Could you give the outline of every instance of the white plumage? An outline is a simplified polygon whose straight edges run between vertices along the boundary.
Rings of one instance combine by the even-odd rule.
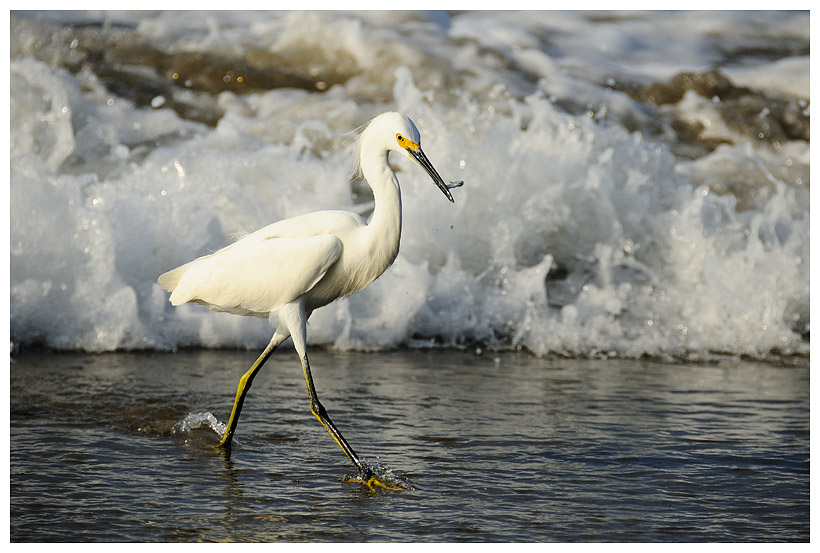
[[[340,212],[324,212],[282,221],[263,228],[224,248],[213,254],[202,257],[161,276],[158,283],[171,292],[170,300],[174,307],[190,301],[204,304],[218,311],[266,317],[312,289],[338,259],[343,246],[336,234],[342,232]],[[336,221],[332,228],[323,233],[303,236],[297,232],[302,224],[316,232],[316,225],[309,225],[309,219],[320,217],[326,222]],[[357,223],[348,227],[357,228]]]
[[[401,195],[398,181],[388,162],[388,154],[392,151],[408,156],[425,169],[442,192],[453,202],[449,189],[463,183],[446,185],[421,150],[419,131],[407,116],[393,112],[380,115],[370,122],[358,141],[355,170],[361,173],[373,190],[375,203],[374,213],[369,223],[356,214],[345,211],[320,211],[273,223],[210,255],[206,255],[161,275],[157,282],[171,294],[170,301],[175,306],[188,302],[202,303],[215,310],[244,315],[268,317],[275,331],[269,344],[251,368],[241,379],[228,427],[219,445],[229,448],[245,396],[255,375],[276,347],[291,335],[303,366],[311,401],[311,410],[356,466],[365,484],[385,486],[358,457],[330,420],[320,403],[314,389],[305,348],[307,320],[312,311],[337,299],[360,291],[377,278],[392,264],[399,250],[401,227]]]

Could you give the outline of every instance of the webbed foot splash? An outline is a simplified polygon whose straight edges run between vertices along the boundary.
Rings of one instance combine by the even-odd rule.
[[[358,477],[349,477],[344,480],[347,482],[364,484],[371,492],[375,492],[381,489],[396,491],[408,491],[413,489],[412,485],[406,481],[393,474],[391,470],[382,466],[378,466],[367,463],[362,466]]]

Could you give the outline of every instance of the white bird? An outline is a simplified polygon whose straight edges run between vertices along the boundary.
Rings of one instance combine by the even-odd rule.
[[[310,409],[356,467],[363,484],[397,489],[398,485],[382,481],[355,452],[332,422],[318,398],[311,375],[306,349],[306,322],[314,310],[362,290],[381,275],[394,261],[399,250],[402,219],[400,186],[396,176],[388,163],[388,155],[391,151],[408,156],[424,169],[450,201],[454,201],[449,189],[461,186],[462,182],[445,184],[422,150],[420,134],[411,119],[399,113],[383,113],[371,121],[358,140],[354,170],[364,177],[373,190],[375,207],[369,223],[353,212],[335,210],[319,211],[273,223],[210,255],[206,255],[161,275],[157,281],[170,294],[170,301],[175,307],[190,301],[203,304],[217,311],[268,318],[275,331],[268,345],[248,371],[240,379],[230,419],[218,447],[229,448],[236,428],[243,402],[256,374],[277,347],[290,336],[300,358],[310,398]]]

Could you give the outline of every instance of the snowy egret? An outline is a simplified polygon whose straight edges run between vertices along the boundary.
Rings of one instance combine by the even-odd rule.
[[[299,356],[307,385],[311,411],[357,468],[361,481],[367,485],[398,489],[399,485],[384,481],[358,456],[333,423],[318,398],[311,374],[306,348],[306,322],[314,310],[363,289],[377,278],[392,264],[399,250],[402,217],[399,181],[387,161],[391,150],[408,156],[426,170],[440,190],[453,202],[450,189],[461,186],[463,182],[445,184],[422,150],[419,132],[410,118],[391,111],[374,118],[362,133],[357,144],[355,170],[363,176],[374,192],[375,208],[369,224],[357,214],[345,211],[320,211],[273,223],[210,255],[206,255],[161,275],[157,281],[170,294],[170,301],[175,307],[190,301],[203,304],[217,311],[268,318],[275,331],[269,343],[247,372],[241,377],[229,421],[218,446],[229,449],[245,398],[256,374],[278,346],[290,336]]]

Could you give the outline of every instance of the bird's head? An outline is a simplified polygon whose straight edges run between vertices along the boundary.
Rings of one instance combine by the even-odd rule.
[[[421,147],[421,136],[416,126],[410,118],[397,112],[387,112],[373,119],[364,132],[362,137],[374,135],[383,142],[383,147],[388,151],[395,151],[409,157],[425,170],[434,182],[450,201],[455,202],[449,189],[462,184],[446,185],[443,180],[424,153]],[[360,149],[364,142],[360,141]]]

